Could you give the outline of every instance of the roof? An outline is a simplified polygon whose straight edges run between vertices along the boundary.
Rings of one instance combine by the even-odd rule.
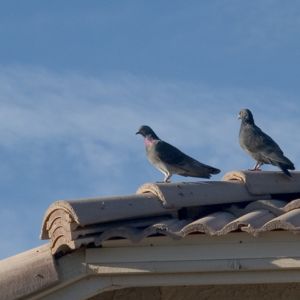
[[[286,284],[296,283],[300,287],[300,258],[299,254],[300,240],[299,236],[285,231],[273,231],[264,233],[256,237],[242,232],[218,236],[199,234],[188,235],[183,239],[175,240],[160,236],[150,237],[135,244],[125,239],[116,239],[103,242],[101,247],[83,247],[62,256],[52,255],[49,246],[43,246],[0,262],[0,280],[1,300],[29,299],[34,300],[78,300],[89,299],[106,291],[117,290],[126,288],[199,286],[212,285],[229,285],[235,288],[235,293],[238,297],[238,284],[255,284],[255,290],[257,285],[284,284],[279,293],[286,295]],[[266,295],[263,289],[259,294],[259,299]],[[116,299],[113,297],[107,297],[103,294],[104,299]],[[159,296],[150,299],[161,299]],[[214,294],[214,289],[210,293]]]
[[[300,258],[299,254],[300,240],[299,236],[292,233],[300,233],[300,172],[293,172],[291,179],[280,172],[260,172],[234,171],[225,175],[222,181],[211,181],[168,183],[149,183],[142,186],[132,195],[56,201],[46,211],[42,226],[41,238],[50,240],[48,244],[4,260],[0,261],[0,281],[1,299],[9,300],[18,299],[87,299],[105,291],[130,287],[189,286],[193,285],[240,284],[300,283]]]
[[[55,262],[48,245],[44,245],[30,250],[8,258],[0,261],[0,280],[1,300],[12,299],[19,299],[20,296],[25,296],[39,290],[45,289],[50,287],[59,281],[59,277],[56,269]]]
[[[183,182],[177,183],[148,183],[140,187],[135,194],[126,196],[104,197],[75,200],[68,200],[54,202],[46,211],[42,227],[41,239],[50,239],[50,246],[52,254],[65,253],[83,246],[97,247],[107,240],[125,238],[135,243],[151,236],[159,235],[168,236],[174,239],[182,239],[188,235],[198,233],[213,236],[225,235],[230,232],[243,231],[255,236],[265,231],[282,230],[300,232],[300,172],[292,172],[292,178],[287,177],[281,172],[265,172],[235,171],[226,174],[222,181]]]

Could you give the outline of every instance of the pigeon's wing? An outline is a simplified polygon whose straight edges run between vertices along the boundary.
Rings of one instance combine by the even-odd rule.
[[[259,152],[261,156],[263,156],[265,160],[269,161],[269,163],[274,164],[278,163],[279,164],[290,164],[291,162],[285,157],[283,152],[277,143],[268,135],[262,131],[259,127],[255,126],[252,127],[251,138],[249,138],[249,139],[247,147],[249,151],[254,152]]]
[[[175,147],[161,140],[156,146],[157,155],[162,161],[174,167],[178,168],[178,174],[185,176],[201,177],[208,178],[210,177],[210,174],[216,174],[220,173],[220,170],[210,166],[204,164],[198,161],[187,155]]]
[[[159,141],[156,146],[156,149],[158,157],[164,162],[171,165],[177,165],[183,163],[185,159],[189,158],[188,156],[175,147],[166,142],[162,141]]]
[[[252,126],[250,130],[250,131],[247,132],[248,137],[247,138],[247,148],[251,151],[255,152],[260,151],[266,152],[266,153],[275,151],[282,154],[284,153],[282,151],[276,142],[268,135],[262,131],[259,127],[255,126]]]

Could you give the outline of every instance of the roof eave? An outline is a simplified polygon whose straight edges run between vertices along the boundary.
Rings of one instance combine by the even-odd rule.
[[[300,256],[298,252],[300,241],[300,237],[289,232],[278,231],[276,232],[266,232],[255,238],[245,233],[232,233],[225,236],[214,237],[198,234],[187,236],[184,240],[174,241],[164,237],[157,237],[149,238],[138,244],[132,244],[125,240],[105,242],[102,248],[84,248],[57,259],[58,271],[62,280],[59,284],[38,294],[30,299],[85,299],[108,290],[131,287],[156,286],[195,285],[220,284],[244,284],[300,282]]]

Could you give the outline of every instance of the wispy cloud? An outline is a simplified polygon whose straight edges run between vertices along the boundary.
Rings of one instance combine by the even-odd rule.
[[[67,154],[79,159],[73,163],[81,165],[84,160],[90,164],[89,168],[102,169],[105,174],[111,173],[110,166],[122,166],[123,162],[130,161],[134,163],[133,157],[142,158],[134,154],[141,152],[141,141],[133,134],[141,124],[149,124],[164,138],[192,152],[202,160],[213,160],[221,164],[228,162],[233,166],[238,165],[235,161],[240,156],[235,150],[239,149],[237,143],[237,134],[239,126],[236,116],[241,106],[253,108],[258,122],[286,146],[290,152],[297,152],[299,139],[294,135],[291,129],[300,124],[294,113],[298,102],[290,96],[274,91],[253,91],[216,88],[179,82],[160,82],[149,79],[139,79],[129,75],[115,78],[88,78],[78,75],[49,73],[44,70],[29,70],[21,68],[5,68],[0,71],[0,117],[1,121],[0,136],[0,146],[13,148],[29,142],[40,147],[48,143],[66,148]],[[233,154],[224,160],[222,153]],[[44,148],[46,156],[49,151]]]
[[[2,159],[2,216],[5,212],[15,212],[15,217],[0,218],[0,226],[7,228],[17,234],[16,239],[23,240],[32,235],[32,240],[23,245],[34,245],[45,208],[56,198],[64,198],[126,193],[133,193],[140,184],[146,181],[160,180],[162,176],[148,164],[145,157],[143,144],[140,137],[134,135],[140,125],[145,124],[151,125],[158,135],[201,161],[214,165],[224,171],[249,167],[253,162],[240,149],[237,139],[239,124],[237,117],[238,112],[241,107],[253,108],[258,124],[278,142],[289,157],[299,166],[300,148],[300,136],[295,134],[295,128],[299,128],[299,110],[296,97],[273,90],[255,90],[227,89],[183,82],[165,82],[125,75],[111,76],[107,78],[89,78],[83,75],[64,73],[57,74],[40,69],[30,69],[23,67],[1,67],[0,72],[0,144]],[[29,227],[24,228],[12,220],[20,219],[23,223],[22,207],[27,217],[34,211]],[[7,254],[11,246],[7,245],[5,250],[0,250],[0,257]],[[16,250],[13,239],[11,245],[12,252]]]

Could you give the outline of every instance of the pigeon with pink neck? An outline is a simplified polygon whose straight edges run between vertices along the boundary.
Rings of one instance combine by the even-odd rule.
[[[216,174],[220,173],[220,170],[200,162],[182,152],[178,149],[170,144],[160,139],[155,133],[149,126],[142,125],[136,134],[140,134],[144,137],[144,141],[146,150],[146,154],[148,159],[152,165],[164,174],[164,182],[170,182],[171,175],[175,174],[187,177],[210,178],[212,174]]]

